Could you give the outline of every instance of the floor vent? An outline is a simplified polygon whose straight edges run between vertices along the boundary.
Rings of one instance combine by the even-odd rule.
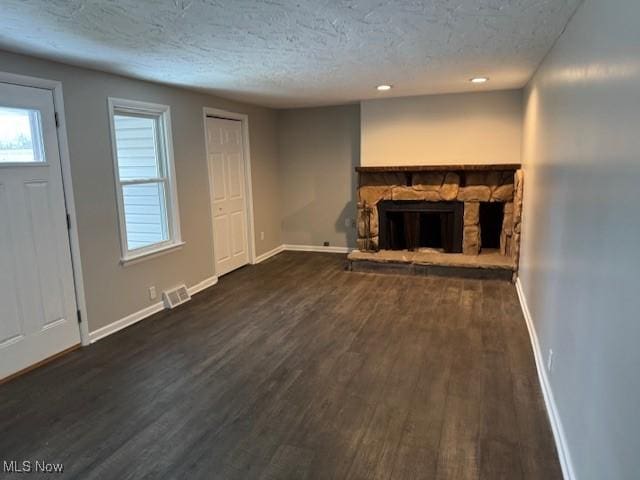
[[[178,286],[180,287],[169,290],[163,292],[163,296],[165,307],[171,309],[188,301],[192,298],[189,294],[185,285]]]

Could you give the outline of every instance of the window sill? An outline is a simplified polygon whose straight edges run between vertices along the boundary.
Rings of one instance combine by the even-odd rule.
[[[153,258],[167,254],[180,249],[184,246],[186,242],[180,240],[180,242],[169,244],[171,245],[165,245],[155,249],[143,252],[130,255],[123,257],[120,261],[121,266],[128,266],[134,264]]]

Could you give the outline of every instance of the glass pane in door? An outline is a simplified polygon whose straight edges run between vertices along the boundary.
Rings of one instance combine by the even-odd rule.
[[[36,110],[14,108],[4,107],[0,106],[0,164],[5,163],[32,163],[45,161],[42,133],[40,112]]]

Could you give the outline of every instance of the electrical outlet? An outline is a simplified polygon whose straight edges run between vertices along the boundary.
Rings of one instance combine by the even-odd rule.
[[[547,368],[549,373],[552,373],[553,369],[553,350],[551,349],[549,349],[547,361]]]
[[[349,228],[352,227],[352,219],[348,217],[346,217],[344,222],[345,226],[345,227]]]
[[[156,288],[155,286],[151,286],[150,288],[149,286],[149,296],[150,300],[155,300],[157,296]]]
[[[260,240],[264,240],[265,238],[265,236],[264,231],[261,231],[260,234]]]

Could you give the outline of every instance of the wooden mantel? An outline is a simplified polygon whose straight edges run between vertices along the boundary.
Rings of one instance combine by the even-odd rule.
[[[459,164],[457,165],[445,165],[401,166],[358,166],[354,169],[360,173],[393,172],[412,172],[435,171],[492,171],[517,170],[521,168],[521,164]]]

